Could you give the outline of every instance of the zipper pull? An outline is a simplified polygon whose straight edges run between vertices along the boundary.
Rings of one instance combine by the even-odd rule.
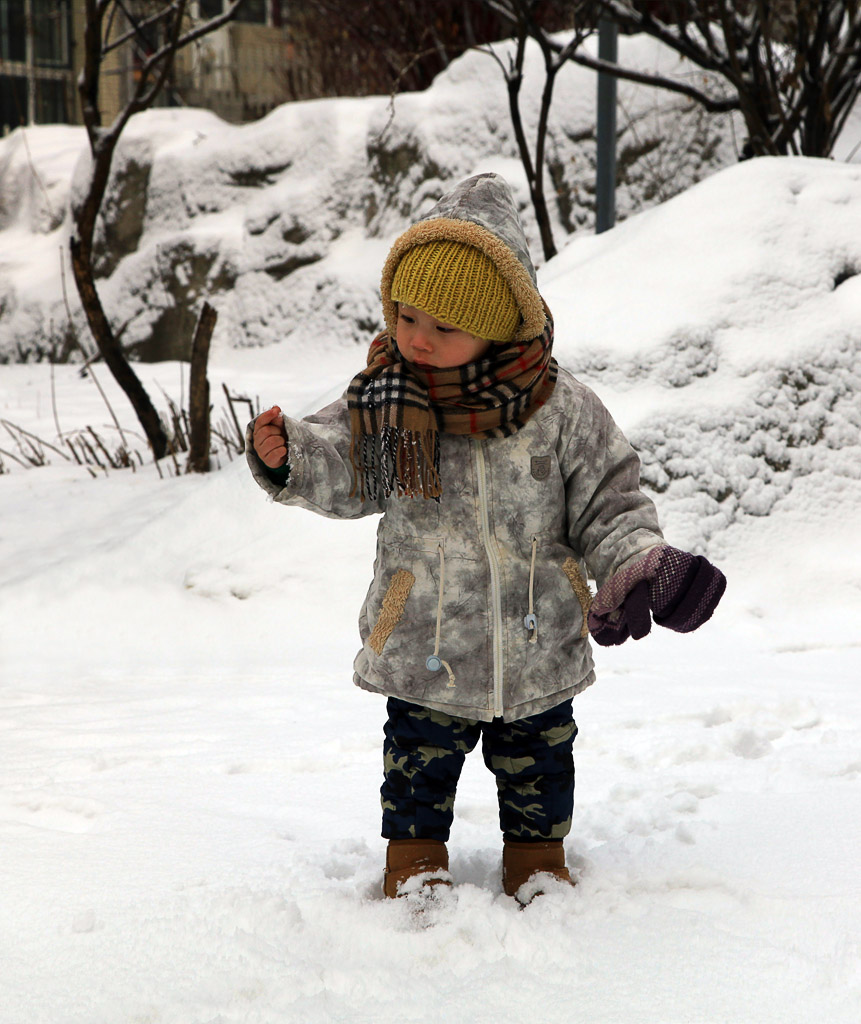
[[[528,643],[537,643],[537,616],[533,613],[534,601],[534,579],[538,540],[537,536],[533,535],[531,541],[531,556],[529,582],[529,592],[528,596],[529,610],[528,614],[524,617],[524,626],[528,632]]]

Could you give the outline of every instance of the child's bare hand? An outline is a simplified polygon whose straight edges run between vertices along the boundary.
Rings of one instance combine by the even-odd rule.
[[[287,437],[284,429],[281,411],[276,405],[256,417],[253,433],[253,445],[257,454],[266,466],[271,469],[281,468],[287,461],[288,456],[287,447]]]

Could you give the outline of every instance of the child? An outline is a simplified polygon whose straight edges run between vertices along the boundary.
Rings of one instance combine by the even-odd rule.
[[[552,359],[553,320],[541,297],[511,191],[500,176],[485,173],[462,182],[395,242],[382,271],[382,303],[387,329],[371,343],[367,363],[340,400],[300,422],[287,418],[274,406],[248,426],[248,460],[257,483],[279,502],[338,519],[382,513],[373,579],[360,615],[361,649],[354,664],[356,685],[388,697],[384,747],[383,836],[389,840],[383,890],[390,898],[426,885],[450,884],[447,848],[456,786],[466,754],[481,740],[485,762],[496,777],[503,842],[503,889],[525,904],[554,878],[573,884],[564,862],[563,839],[570,831],[574,786],[572,697],[595,680],[588,633],[601,645],[648,634],[652,621],[684,633],[708,620],[725,590],[725,578],[710,562],[665,545],[652,502],[639,489],[639,459],[596,396]],[[600,587],[592,605],[586,571]]]

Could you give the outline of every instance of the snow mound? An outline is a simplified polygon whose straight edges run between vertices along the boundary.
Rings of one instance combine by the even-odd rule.
[[[736,521],[769,515],[788,496],[801,477],[811,476],[824,492],[837,490],[861,481],[861,167],[800,158],[758,159],[729,168],[602,236],[574,241],[541,271],[540,284],[557,321],[557,356],[602,394],[642,456],[644,482],[655,491],[680,540],[700,549]]]
[[[486,53],[471,52],[456,60],[423,94],[287,103],[256,123],[233,127],[204,111],[155,109],[132,118],[119,145],[97,235],[98,267],[104,304],[123,341],[136,356],[153,361],[186,357],[201,301],[208,299],[220,310],[213,350],[313,339],[327,353],[345,341],[362,342],[381,325],[378,298],[379,267],[391,240],[456,181],[480,171],[499,171],[511,180],[537,260],[542,252],[510,121],[506,88],[498,64]],[[69,202],[86,182],[89,166],[83,129],[44,127],[17,131],[0,143],[0,191],[20,200],[0,208],[0,360],[78,357],[75,334],[87,345],[87,335],[68,264]],[[621,218],[670,196],[736,159],[731,118],[709,116],[673,95],[624,82],[620,86],[618,211]],[[547,148],[547,186],[557,243],[594,224],[595,74],[570,63],[557,76]],[[525,132],[533,140],[544,75],[540,52],[528,47],[522,101]],[[685,66],[652,41],[622,40],[622,54],[630,64],[683,75]],[[80,158],[74,183],[68,162],[77,147]],[[511,43],[496,46],[498,58],[507,62]],[[34,276],[31,255],[39,249],[39,270]],[[64,267],[71,321],[62,292]],[[64,163],[58,166],[54,154],[62,148]],[[368,250],[368,236],[377,242],[378,251]]]

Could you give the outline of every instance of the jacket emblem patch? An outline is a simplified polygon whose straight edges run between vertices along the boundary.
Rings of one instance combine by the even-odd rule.
[[[546,479],[550,476],[551,462],[551,456],[547,455],[541,456],[532,456],[531,461],[531,474],[537,480],[541,481]]]

